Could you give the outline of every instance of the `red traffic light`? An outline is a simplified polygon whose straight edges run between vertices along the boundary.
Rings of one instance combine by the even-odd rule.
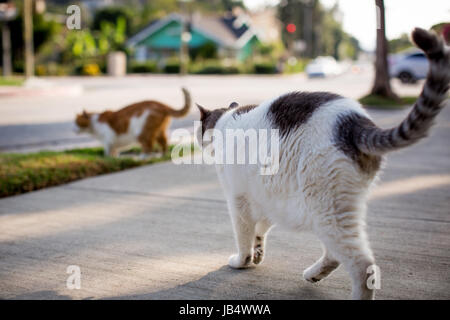
[[[295,24],[291,23],[287,25],[286,28],[287,32],[290,33],[294,33],[296,31],[296,27]]]

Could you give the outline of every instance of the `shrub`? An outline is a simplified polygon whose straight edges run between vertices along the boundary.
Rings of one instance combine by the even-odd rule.
[[[35,72],[37,76],[43,76],[48,75],[46,66],[41,64],[39,65],[37,65],[35,69]]]
[[[189,67],[189,72],[195,74],[236,74],[242,72],[241,67],[236,64],[229,61],[212,59],[214,60],[202,60],[191,63]]]
[[[283,72],[288,74],[297,73],[303,72],[305,68],[309,61],[308,59],[304,59],[290,58],[284,63],[283,67]]]
[[[14,61],[13,64],[13,72],[16,73],[24,73],[25,68],[24,65],[24,61],[20,60],[22,61]]]
[[[180,63],[178,62],[170,62],[165,65],[164,70],[165,73],[173,74],[181,72],[180,71]]]
[[[68,66],[60,64],[58,64],[54,62],[51,62],[47,64],[40,64],[36,66],[35,71],[36,75],[39,76],[64,76],[70,74],[70,70]]]
[[[154,61],[147,61],[145,62],[132,62],[130,65],[130,72],[133,73],[150,73],[157,72],[157,63]]]
[[[125,22],[125,26],[127,33],[131,33],[131,29],[130,27],[133,21],[133,15],[132,10],[125,7],[120,7],[107,7],[99,9],[95,12],[92,24],[92,30],[101,30],[102,25],[105,21],[114,24],[115,24],[119,18],[123,18]]]
[[[202,45],[196,48],[192,48],[189,53],[192,60],[193,59],[194,60],[199,58],[208,59],[212,59],[217,58],[217,46],[212,42],[207,42]]]
[[[260,63],[255,63],[253,67],[254,73],[259,74],[273,74],[277,73],[277,68],[275,63],[269,62],[264,62]]]
[[[233,66],[227,67],[226,67],[218,65],[216,66],[206,66],[200,69],[195,72],[197,74],[235,74],[239,73],[239,69],[238,68]]]
[[[96,76],[100,74],[101,73],[100,68],[97,63],[90,63],[83,65],[82,72],[83,75],[94,76]]]
[[[197,69],[192,72],[192,73],[199,74],[236,74],[240,72],[239,68],[235,66],[224,66],[218,63],[214,63],[216,64],[210,64],[198,66]]]

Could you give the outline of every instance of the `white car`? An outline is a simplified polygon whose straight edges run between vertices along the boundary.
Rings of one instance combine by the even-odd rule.
[[[395,55],[389,57],[389,66],[390,76],[395,78],[399,78],[402,83],[414,83],[418,80],[426,77],[429,67],[429,63],[426,57],[423,52],[414,50],[413,51],[409,51]]]
[[[308,77],[323,77],[337,75],[342,73],[342,68],[333,57],[329,56],[319,56],[307,65],[305,70]]]

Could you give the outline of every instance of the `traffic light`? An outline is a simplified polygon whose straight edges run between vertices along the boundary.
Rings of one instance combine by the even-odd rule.
[[[296,30],[296,25],[292,23],[289,23],[286,27],[286,31],[289,33],[294,33]]]

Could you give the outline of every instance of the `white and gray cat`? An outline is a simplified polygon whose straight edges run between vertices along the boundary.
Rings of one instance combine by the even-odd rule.
[[[435,33],[416,28],[412,34],[413,40],[426,54],[430,62],[430,69],[421,94],[407,118],[397,127],[385,130],[376,126],[358,102],[328,92],[299,92],[289,93],[257,105],[240,107],[233,103],[230,107],[209,111],[199,106],[202,124],[202,137],[210,128],[223,132],[227,129],[279,129],[280,135],[279,171],[274,175],[260,175],[255,165],[217,165],[218,175],[226,196],[237,245],[238,253],[230,257],[229,265],[234,268],[242,268],[261,263],[264,257],[266,236],[270,228],[275,224],[297,229],[312,229],[324,246],[323,256],[303,272],[304,278],[311,282],[321,281],[342,263],[352,278],[352,298],[357,299],[374,299],[374,290],[369,289],[366,283],[369,276],[367,269],[375,263],[365,230],[366,199],[369,189],[377,175],[385,154],[413,144],[427,135],[435,117],[444,106],[450,79],[450,50]]]

